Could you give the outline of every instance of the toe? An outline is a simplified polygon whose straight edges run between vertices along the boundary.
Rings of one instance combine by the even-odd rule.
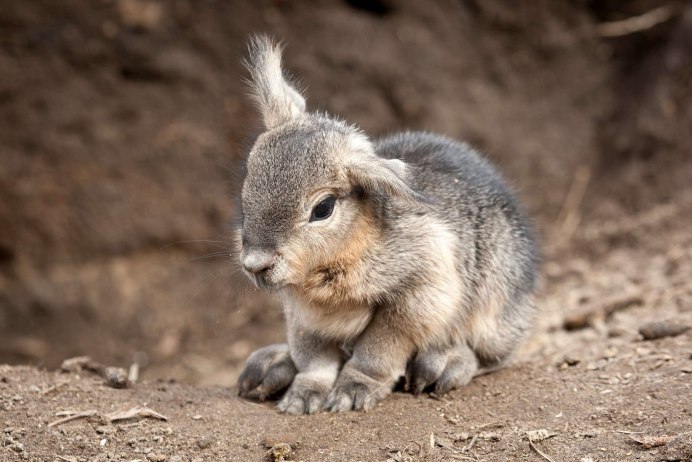
[[[295,367],[292,362],[286,362],[270,368],[263,380],[260,386],[260,399],[263,400],[270,396],[274,395],[288,387],[291,383],[297,372]]]
[[[435,388],[436,393],[440,394],[444,394],[454,389],[462,387],[469,383],[478,369],[478,364],[475,358],[463,357],[453,357],[449,362],[443,373],[436,383]]]
[[[330,399],[327,407],[330,412],[345,412],[351,410],[353,406],[352,403],[352,398],[346,393],[339,391]]]
[[[322,397],[318,394],[313,394],[308,398],[307,407],[307,414],[313,414],[317,413],[321,410],[324,401]]]
[[[294,396],[290,396],[283,399],[279,404],[279,410],[285,414],[294,415],[300,415],[306,413],[306,408],[304,400],[302,398]]]
[[[429,385],[428,380],[422,377],[416,377],[413,382],[412,392],[414,395],[418,395],[422,393],[427,386]]]
[[[264,371],[258,365],[252,364],[248,364],[240,375],[238,382],[238,387],[240,396],[246,396],[262,382]]]

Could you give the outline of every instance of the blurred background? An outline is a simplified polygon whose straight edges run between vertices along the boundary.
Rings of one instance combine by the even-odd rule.
[[[446,0],[419,2],[400,0],[297,1],[147,0],[2,0],[0,11],[0,362],[55,367],[65,358],[82,354],[112,365],[142,364],[145,378],[171,378],[197,384],[231,384],[253,348],[284,338],[281,314],[272,298],[250,288],[227,253],[243,157],[259,120],[246,96],[241,63],[249,33],[268,32],[286,43],[285,63],[307,91],[309,109],[327,110],[361,126],[372,136],[404,129],[426,129],[466,140],[487,154],[517,189],[541,236],[545,263],[540,304],[545,313],[538,328],[550,333],[568,311],[626,287],[689,280],[692,214],[692,10],[689,1],[619,0]]]

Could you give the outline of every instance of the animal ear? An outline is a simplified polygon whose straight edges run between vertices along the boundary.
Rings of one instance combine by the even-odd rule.
[[[265,35],[259,35],[251,38],[249,45],[249,57],[243,62],[251,74],[250,83],[252,90],[252,96],[259,108],[266,128],[271,129],[300,116],[305,110],[305,99],[296,89],[292,87],[284,77],[281,66],[282,46]]]
[[[367,192],[374,192],[391,196],[396,196],[414,202],[427,202],[424,196],[412,189],[407,182],[408,171],[408,167],[406,163],[397,159],[385,159],[373,154],[363,156],[359,156],[355,159],[347,163],[346,168],[348,176],[352,183],[362,187]]]

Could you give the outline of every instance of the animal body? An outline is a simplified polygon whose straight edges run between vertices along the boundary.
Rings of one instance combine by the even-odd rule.
[[[510,190],[487,160],[467,145],[437,134],[409,132],[372,140],[358,128],[324,113],[307,112],[303,95],[283,76],[280,47],[264,35],[252,39],[247,63],[254,98],[265,126],[249,153],[242,193],[242,225],[238,230],[241,263],[247,276],[259,287],[274,291],[281,300],[287,324],[287,343],[260,348],[250,356],[238,382],[241,396],[273,397],[285,390],[278,406],[281,411],[292,414],[368,409],[388,395],[403,376],[407,387],[416,394],[428,389],[443,393],[468,383],[481,370],[497,367],[508,359],[530,330],[534,315],[532,299],[537,268],[535,243],[526,220]]]

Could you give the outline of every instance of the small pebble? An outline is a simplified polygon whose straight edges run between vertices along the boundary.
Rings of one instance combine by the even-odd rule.
[[[122,368],[112,367],[107,367],[104,372],[106,383],[109,387],[116,388],[126,388],[128,384],[128,374],[126,370]]]
[[[472,437],[471,436],[468,432],[463,432],[459,433],[455,433],[453,437],[455,442],[463,442],[468,440]]]
[[[680,335],[688,330],[688,326],[670,321],[654,321],[656,322],[651,322],[640,327],[639,331],[645,340],[652,340],[667,337]]]
[[[111,434],[115,433],[116,429],[114,427],[106,426],[97,426],[95,429],[96,433],[105,435],[107,434]]]
[[[201,449],[205,449],[211,446],[213,442],[213,438],[212,437],[207,435],[200,438],[196,441],[197,446]]]
[[[611,359],[615,357],[617,355],[618,351],[617,349],[613,348],[607,348],[603,353],[603,358],[607,359]]]

